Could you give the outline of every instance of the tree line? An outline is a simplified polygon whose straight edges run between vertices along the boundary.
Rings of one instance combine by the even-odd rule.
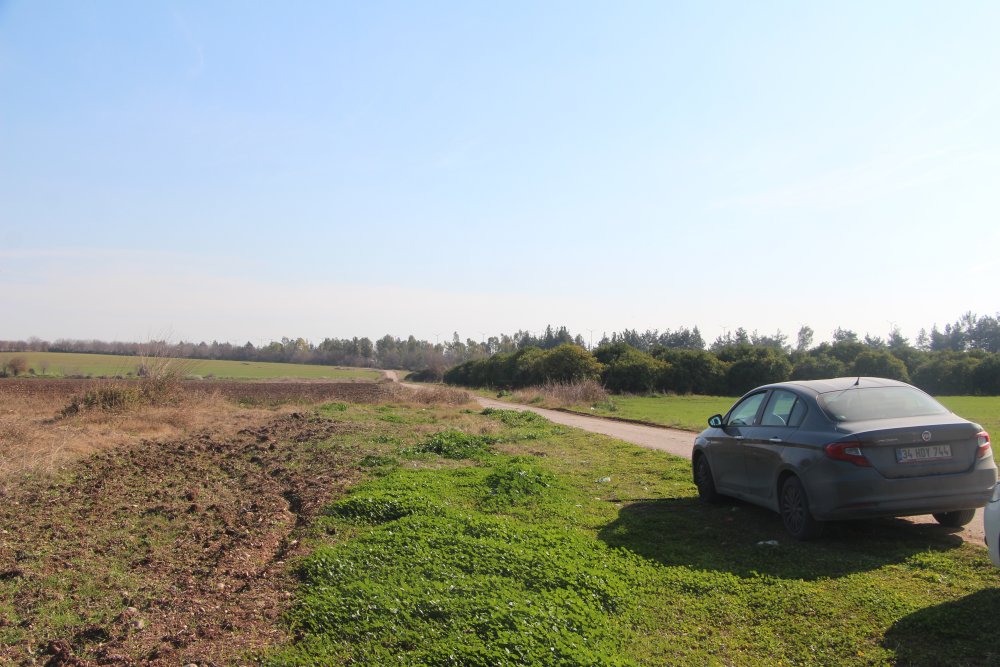
[[[433,343],[410,336],[405,339],[388,335],[373,341],[367,337],[327,338],[317,344],[302,338],[287,338],[255,346],[251,341],[241,345],[225,342],[171,342],[160,340],[142,342],[60,339],[51,342],[36,338],[25,340],[0,340],[0,352],[60,352],[105,354],[142,357],[172,357],[193,359],[277,362],[428,371],[432,377],[440,378],[446,368],[465,361],[531,347],[549,349],[568,342],[584,346],[584,340],[581,335],[572,336],[566,327],[549,327],[537,334],[520,330],[513,334],[503,334],[476,341],[470,338],[463,341],[456,331],[449,340]]]
[[[1000,394],[997,355],[1000,351],[1000,315],[981,317],[968,312],[953,323],[921,330],[912,343],[895,328],[885,337],[861,336],[848,329],[836,328],[831,341],[814,344],[815,332],[808,326],[801,327],[793,341],[784,333],[762,334],[741,328],[726,332],[707,345],[697,327],[638,332],[634,328],[602,335],[596,343],[562,326],[466,340],[455,333],[443,342],[385,336],[374,341],[368,338],[327,338],[316,344],[302,338],[285,338],[262,345],[152,341],[143,343],[112,341],[60,339],[50,343],[34,337],[25,341],[0,341],[0,352],[45,351],[297,363],[418,370],[424,380],[439,380],[449,368],[449,379],[470,386],[523,386],[574,375],[572,360],[580,356],[579,367],[614,391],[673,391],[681,393],[737,394],[765,382],[789,379],[807,379],[848,375],[877,375],[909,381],[935,394]],[[542,363],[547,353],[568,345],[576,349]]]
[[[696,345],[665,345],[657,333],[628,331],[605,338],[591,351],[567,343],[553,350],[528,349],[460,363],[444,373],[445,382],[476,387],[516,388],[543,383],[595,379],[611,391],[636,393],[665,392],[728,395],[740,395],[758,385],[788,380],[804,380],[853,375],[886,377],[912,383],[930,393],[940,395],[1000,395],[1000,329],[997,318],[967,316],[942,331],[935,326],[930,333],[922,332],[914,345],[894,329],[886,339],[858,335],[850,330],[836,329],[832,341],[813,345],[813,332],[808,326],[800,329],[794,348],[780,332],[769,337],[741,330],[718,337],[707,350]]]

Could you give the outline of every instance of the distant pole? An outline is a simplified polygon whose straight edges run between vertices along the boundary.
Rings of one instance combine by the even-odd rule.
[[[592,350],[593,348],[593,329],[588,329],[590,336],[589,349]]]

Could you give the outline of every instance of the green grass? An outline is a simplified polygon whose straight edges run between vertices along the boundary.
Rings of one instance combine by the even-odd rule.
[[[870,522],[833,525],[822,541],[798,544],[787,539],[775,514],[742,504],[705,505],[697,501],[687,460],[502,411],[492,412],[460,422],[444,413],[436,418],[453,431],[461,425],[477,445],[466,460],[439,457],[397,424],[399,441],[374,437],[369,481],[330,507],[317,522],[315,551],[297,566],[302,587],[286,620],[297,639],[268,656],[271,665],[354,664],[362,665],[759,664],[920,665],[996,663],[1000,571],[992,567],[982,546],[965,544],[939,527]],[[421,411],[402,408],[394,412],[409,424]]]
[[[944,405],[957,414],[965,418],[978,423],[989,432],[994,442],[1000,439],[1000,397],[951,396],[945,397],[935,397]]]
[[[593,406],[575,406],[571,409],[582,413],[616,417],[643,421],[691,431],[700,431],[707,427],[707,418],[716,413],[724,414],[735,402],[736,398],[693,395],[689,396],[658,396],[654,397],[634,396],[612,396],[608,403],[603,403]]]
[[[379,370],[298,364],[212,360],[191,360],[181,359],[176,361],[184,374],[225,379],[244,379],[298,378],[302,379],[325,378],[344,380],[376,380],[383,376]],[[36,374],[51,377],[82,376],[89,377],[135,376],[140,357],[95,354],[43,352],[27,352],[23,353],[0,353],[0,367],[10,358],[16,356],[24,357]]]
[[[735,397],[693,396],[659,396],[655,397],[633,396],[613,396],[609,403],[592,406],[573,406],[574,410],[583,413],[633,419],[693,431],[700,431],[707,427],[707,418],[714,414],[723,414],[737,401]],[[1000,438],[1000,397],[984,397],[955,396],[936,398],[943,404],[958,415],[980,424],[995,438]]]

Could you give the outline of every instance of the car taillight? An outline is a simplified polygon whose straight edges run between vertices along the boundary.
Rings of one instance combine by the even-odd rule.
[[[846,461],[858,466],[866,467],[870,467],[871,465],[867,458],[861,453],[860,441],[854,440],[848,440],[846,441],[840,441],[828,444],[824,448],[826,455],[832,459]]]
[[[983,458],[992,453],[990,437],[986,431],[982,431],[977,434],[978,441],[977,458]]]

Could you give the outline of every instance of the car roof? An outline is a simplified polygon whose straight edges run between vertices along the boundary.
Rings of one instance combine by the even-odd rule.
[[[835,391],[840,391],[856,387],[861,388],[884,387],[907,387],[911,385],[898,381],[884,378],[851,376],[837,378],[814,380],[791,381],[768,385],[766,388],[792,387],[806,390],[816,395]]]

